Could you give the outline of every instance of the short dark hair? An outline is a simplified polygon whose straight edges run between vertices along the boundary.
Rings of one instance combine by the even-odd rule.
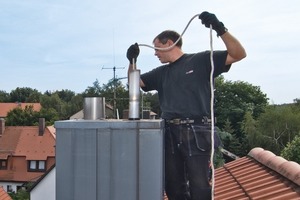
[[[178,39],[179,37],[180,39],[176,45],[177,47],[181,48],[182,46],[182,38],[180,38],[180,35],[176,32],[171,30],[167,30],[162,32],[154,38],[153,42],[153,44],[156,39],[157,39],[163,44],[165,44],[169,39],[175,43]]]

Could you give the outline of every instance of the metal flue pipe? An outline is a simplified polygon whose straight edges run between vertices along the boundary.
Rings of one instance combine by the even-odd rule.
[[[129,112],[128,119],[131,120],[138,120],[140,119],[139,114],[140,94],[140,70],[137,70],[135,65],[134,63],[133,70],[129,72]]]
[[[83,107],[84,119],[87,120],[94,120],[105,119],[105,97],[86,97],[85,99],[84,97]]]

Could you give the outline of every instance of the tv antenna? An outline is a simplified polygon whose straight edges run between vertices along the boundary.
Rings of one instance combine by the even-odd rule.
[[[116,80],[120,80],[116,78],[116,69],[123,69],[126,67],[117,67],[113,66],[115,67],[102,67],[102,69],[112,69],[113,71],[113,80],[114,92],[113,96],[114,94],[113,99],[113,115],[115,119],[116,117]]]

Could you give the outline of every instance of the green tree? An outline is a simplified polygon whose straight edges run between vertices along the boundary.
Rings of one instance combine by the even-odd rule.
[[[28,191],[29,188],[32,187],[33,183],[31,182],[27,182],[29,183],[24,184],[22,188],[20,189],[15,193],[9,193],[9,194],[13,200],[30,200],[30,193]]]
[[[51,94],[51,96],[56,96],[57,95],[59,97],[60,101],[60,107],[58,111],[61,120],[62,119],[69,119],[70,115],[71,116],[82,109],[83,105],[83,98],[82,94],[79,94],[75,95],[75,92],[70,90],[59,90],[61,91],[56,91]],[[57,100],[58,100],[57,97],[55,97],[56,99]]]
[[[297,99],[294,99],[294,104],[292,106],[294,112],[298,112],[299,114],[300,110],[300,99],[299,98],[295,98]]]
[[[101,96],[102,88],[100,85],[99,81],[98,80],[97,78],[95,82],[93,82],[93,86],[88,86],[86,90],[82,93],[84,97],[99,97]]]
[[[10,102],[10,97],[9,93],[6,92],[2,90],[0,90],[0,102]]]
[[[40,101],[42,108],[46,109],[53,109],[58,113],[59,119],[64,120],[69,118],[69,114],[67,113],[66,102],[62,101],[57,93],[54,93],[49,96],[47,95],[43,95],[41,98],[41,103]]]
[[[254,86],[248,83],[240,81],[233,82],[231,81],[226,81],[222,75],[216,79],[215,84],[215,115],[217,118],[217,125],[222,129],[224,126],[226,121],[229,120],[234,130],[234,133],[238,138],[242,136],[241,124],[246,112],[249,111],[255,120],[262,113],[263,113],[265,108],[268,104],[268,99],[258,86]]]
[[[124,86],[120,80],[116,79],[117,80],[111,79],[107,84],[103,84],[103,85],[101,89],[101,95],[103,98],[104,96],[107,103],[113,106],[116,102],[116,106],[115,111],[119,110],[118,111],[120,115],[120,118],[122,118],[123,112],[124,109],[128,109],[129,105],[129,94],[128,89]]]
[[[55,109],[51,108],[46,108],[48,109],[42,108],[38,114],[39,118],[45,118],[45,122],[47,126],[49,126],[53,125],[55,121],[60,120],[58,112]]]
[[[39,115],[37,111],[34,111],[33,107],[31,104],[30,106],[26,106],[24,110],[22,108],[18,107],[8,112],[6,119],[6,124],[9,126],[31,126],[36,125],[36,124],[38,121]]]
[[[213,161],[214,163],[214,167],[217,168],[223,166],[225,162],[225,158],[224,160],[223,155],[220,149],[221,148],[217,148],[214,152],[214,157]]]
[[[226,149],[239,156],[243,156],[247,154],[250,147],[249,146],[248,139],[243,129],[243,124],[244,116],[248,111],[253,119],[257,119],[260,115],[260,114],[264,112],[265,108],[268,104],[268,99],[265,94],[261,92],[260,88],[245,82],[239,81],[231,82],[233,81],[226,81],[223,76],[221,76],[215,79],[215,115],[217,119],[215,124],[222,130],[226,130],[230,129],[232,136],[231,138],[226,138],[224,142]]]
[[[71,116],[79,111],[83,108],[83,94],[75,94],[75,92],[70,90],[61,90],[59,91],[53,91],[55,92],[46,91],[42,97],[41,98],[41,104],[43,108],[48,109],[52,108],[56,111],[58,115],[60,120],[65,120],[70,118],[70,116]]]
[[[24,102],[31,103],[38,103],[42,94],[35,89],[29,88],[30,87],[25,87],[21,88],[17,87],[16,89],[11,91],[10,94],[10,101],[13,102],[19,102],[26,103]]]
[[[71,100],[68,102],[67,103],[67,107],[66,109],[69,116],[71,116],[79,111],[83,109],[83,96],[82,94],[78,94],[74,96],[73,96]]]
[[[27,193],[27,191],[23,189],[20,189],[16,192],[18,193],[9,193],[10,197],[14,200],[30,200],[30,195],[28,191]]]
[[[225,123],[222,130],[227,133],[232,134],[234,133],[234,129],[233,129],[230,121],[229,120],[228,118],[225,122]]]
[[[249,111],[248,110],[245,114],[244,119],[242,123],[242,129],[245,134],[248,141],[249,147],[251,149],[247,149],[250,150],[255,147],[260,147],[261,145],[260,140],[261,142],[262,137],[260,133],[258,132],[257,128],[257,124],[255,119],[254,119]]]
[[[243,145],[243,143],[238,140],[235,135],[233,135],[225,131],[220,130],[218,133],[219,133],[220,138],[222,142],[223,148],[239,156],[243,156],[246,155],[247,152],[244,152],[248,150],[248,147]]]
[[[299,125],[300,117],[300,112],[295,112],[292,105],[285,105],[279,106],[273,105],[267,107],[266,111],[258,118],[258,127],[257,125],[258,130],[264,137],[263,141],[265,146],[262,147],[269,150],[278,155],[279,155],[281,151],[287,144],[293,140],[295,136],[299,133],[300,129],[300,123]]]
[[[288,160],[293,161],[294,161],[300,164],[300,147],[299,149],[300,143],[300,136],[298,135],[296,136],[295,136],[293,140],[287,144],[287,146],[282,150],[281,155],[283,157]]]
[[[155,112],[158,116],[159,118],[161,115],[161,111],[159,101],[158,94],[156,91],[155,93],[151,92],[146,92],[148,93],[143,93],[143,98],[144,104],[149,106],[151,111]]]
[[[75,95],[75,92],[67,89],[63,90],[65,89],[58,91],[56,91],[52,94],[57,94],[62,101],[66,102],[70,102]]]

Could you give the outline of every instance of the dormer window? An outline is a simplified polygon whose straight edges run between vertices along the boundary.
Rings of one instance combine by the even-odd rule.
[[[33,172],[39,172],[46,171],[46,168],[45,161],[35,160],[31,160],[29,161],[28,162],[28,171]]]
[[[7,160],[4,160],[0,159],[0,170],[6,170],[7,168]]]

